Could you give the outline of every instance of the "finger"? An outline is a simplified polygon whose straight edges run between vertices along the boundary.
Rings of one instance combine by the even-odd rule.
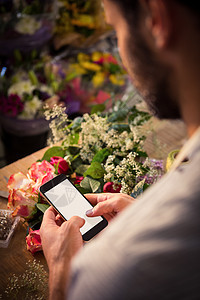
[[[114,205],[113,201],[111,201],[107,200],[109,201],[100,202],[92,209],[86,212],[86,215],[89,217],[99,216],[109,213],[113,213],[115,209],[114,210]]]
[[[63,219],[61,215],[59,214],[56,215],[56,220]]]
[[[62,217],[58,214],[56,217],[56,223],[58,226],[62,226],[61,225],[64,221]]]
[[[43,226],[44,226],[50,223],[55,223],[57,213],[53,207],[51,205],[45,212],[43,216],[43,223],[42,221]]]
[[[84,196],[87,198],[92,205],[96,205],[97,203],[97,195],[99,194],[85,194]]]
[[[102,193],[104,194],[85,194],[85,196],[89,201],[92,205],[96,205],[99,201],[100,202],[107,200],[110,196],[109,194]]]

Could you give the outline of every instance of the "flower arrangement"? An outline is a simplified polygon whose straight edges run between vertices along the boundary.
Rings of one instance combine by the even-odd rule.
[[[66,79],[70,81],[75,78],[81,76],[83,82],[91,80],[92,84],[95,88],[104,86],[107,82],[115,86],[125,86],[125,74],[127,74],[124,68],[120,65],[115,56],[109,53],[105,52],[101,52],[95,51],[90,54],[80,53],[77,56],[74,62],[72,62],[69,66]],[[112,85],[110,89],[114,88]]]
[[[29,51],[38,47],[42,45],[50,39],[53,33],[53,28],[55,16],[55,1],[53,0],[48,1],[30,0],[2,0],[0,3],[0,54],[5,55],[12,54],[15,49],[18,49],[24,52]]]
[[[127,77],[125,70],[118,63],[115,57],[109,53],[95,52],[88,54],[80,53],[74,58],[61,61],[55,61],[48,55],[38,55],[37,51],[32,51],[29,55],[23,56],[19,51],[15,51],[15,55],[13,61],[6,64],[9,67],[5,67],[0,70],[2,75],[0,79],[0,114],[10,117],[21,119],[29,120],[42,117],[45,103],[51,106],[55,104],[62,104],[67,107],[67,113],[70,114],[82,111],[89,111],[89,106],[93,103],[101,103],[108,99],[113,95],[123,91],[126,87]]]
[[[15,51],[15,57],[12,63],[7,63],[7,67],[2,68],[2,76],[0,80],[0,113],[5,116],[19,119],[30,120],[43,117],[44,105],[48,104],[48,105],[52,106],[55,104],[61,104],[66,105],[66,101],[67,94],[60,93],[66,88],[67,83],[65,79],[65,73],[61,66],[53,62],[51,57],[47,55],[39,56],[36,51],[32,51],[30,55],[24,56],[18,51]],[[75,101],[75,110],[78,110],[80,105]]]
[[[100,36],[110,29],[106,24],[102,5],[101,1],[97,0],[96,1],[86,0],[88,1],[82,0],[75,1],[71,0],[58,0],[58,16],[56,21],[56,25],[54,43],[57,49],[65,45],[72,45],[77,47],[89,45],[96,40]]]
[[[127,86],[128,78],[127,72],[125,70],[117,60],[115,55],[105,52],[95,51],[87,54],[80,52],[77,56],[72,58],[68,60],[68,66],[66,69],[66,80],[71,88],[79,99],[81,99],[82,107],[82,111],[88,111],[88,106],[95,103],[99,104],[104,102],[112,97],[112,95],[122,94]]]
[[[53,146],[48,149],[40,161],[34,163],[30,168],[26,176],[21,173],[13,174],[8,181],[9,196],[8,201],[8,207],[14,210],[13,216],[19,215],[29,222],[29,234],[26,239],[27,243],[27,249],[33,253],[41,249],[40,239],[38,230],[42,220],[43,212],[47,209],[48,205],[45,200],[40,194],[38,190],[41,185],[58,174],[66,174],[74,183],[79,190],[83,193],[94,192],[121,192],[126,193],[136,198],[142,191],[152,184],[162,175],[163,169],[162,162],[150,160],[143,148],[143,142],[145,138],[142,125],[150,119],[150,115],[146,112],[140,111],[135,106],[129,107],[125,102],[117,101],[109,112],[103,111],[105,104],[97,105],[92,108],[91,114],[85,114],[81,117],[70,120],[62,107],[56,106],[52,109],[46,110],[46,118],[49,119],[53,118],[50,125],[52,132],[51,142],[54,143],[60,141],[60,146]]]

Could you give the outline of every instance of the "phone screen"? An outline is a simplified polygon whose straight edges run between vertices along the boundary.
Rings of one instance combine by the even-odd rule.
[[[102,216],[96,217],[87,217],[85,212],[93,207],[90,203],[79,191],[67,178],[63,178],[61,175],[61,182],[57,182],[54,186],[49,189],[45,189],[45,192],[41,186],[41,191],[48,200],[65,219],[68,220],[73,216],[79,216],[85,220],[85,224],[80,230],[81,234],[83,235],[89,231],[103,221],[107,222]]]

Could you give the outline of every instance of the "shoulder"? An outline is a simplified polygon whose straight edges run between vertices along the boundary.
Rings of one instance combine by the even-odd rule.
[[[199,215],[200,209],[200,151],[196,151],[187,164],[181,165],[167,174],[157,183],[150,188],[134,203],[129,207],[98,237],[85,247],[75,259],[72,265],[72,279],[69,291],[70,299],[75,299],[82,294],[87,296],[82,299],[161,299],[164,294],[166,299],[188,299],[192,295],[192,299],[197,299],[200,292],[198,281],[200,270],[200,265],[198,257],[200,249],[200,219]]]

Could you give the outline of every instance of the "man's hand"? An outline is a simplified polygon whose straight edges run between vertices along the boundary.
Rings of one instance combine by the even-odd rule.
[[[93,209],[87,211],[86,215],[89,217],[101,216],[102,215],[109,221],[113,218],[124,209],[128,206],[133,203],[134,199],[132,197],[125,194],[119,193],[113,193],[115,194],[109,193],[105,193],[103,194],[87,194],[85,195],[92,205],[95,205]]]
[[[67,288],[67,283],[69,275],[70,269],[70,263],[72,258],[80,249],[83,245],[83,241],[82,236],[80,232],[80,228],[85,224],[85,220],[79,217],[73,217],[68,221],[65,222],[61,221],[60,217],[51,206],[45,213],[43,219],[42,225],[40,230],[43,250],[46,258],[49,269],[49,288],[50,294],[49,299],[59,300],[64,299]]]

